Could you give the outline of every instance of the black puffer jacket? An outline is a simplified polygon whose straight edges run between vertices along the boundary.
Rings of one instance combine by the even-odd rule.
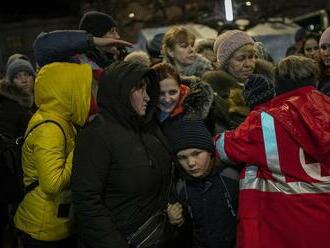
[[[33,96],[25,93],[12,83],[5,79],[0,81],[0,133],[9,137],[16,138],[20,136],[24,135],[27,125],[32,115],[31,108],[33,104]]]
[[[116,62],[109,67],[101,80],[98,95],[98,103],[101,109],[100,116],[96,117],[86,128],[79,133],[74,156],[72,179],[72,191],[79,235],[84,247],[107,248],[115,248],[128,247],[126,237],[133,232],[147,220],[154,212],[167,205],[167,199],[171,176],[171,158],[161,133],[153,120],[153,110],[156,105],[159,95],[159,87],[156,81],[148,86],[147,90],[151,100],[148,104],[147,114],[144,119],[138,118],[130,104],[129,95],[132,88],[146,75],[152,77],[154,72],[140,64],[121,62]]]

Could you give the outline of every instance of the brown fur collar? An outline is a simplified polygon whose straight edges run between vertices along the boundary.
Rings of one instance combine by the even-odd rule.
[[[33,103],[33,96],[21,91],[17,86],[12,83],[11,83],[6,79],[2,79],[0,82],[0,95],[1,95],[17,102],[23,107],[27,107],[28,108],[32,107]]]

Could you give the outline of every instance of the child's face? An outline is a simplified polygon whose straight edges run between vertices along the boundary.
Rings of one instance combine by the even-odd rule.
[[[177,153],[177,157],[180,164],[186,172],[187,173],[193,177],[197,178],[206,177],[210,172],[212,168],[211,158],[211,154],[208,151],[195,148],[191,148],[183,150],[182,150]]]

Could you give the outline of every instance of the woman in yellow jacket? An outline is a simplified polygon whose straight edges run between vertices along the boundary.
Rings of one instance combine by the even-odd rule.
[[[28,187],[34,184],[33,189],[27,193],[18,208],[14,219],[16,227],[22,232],[21,238],[24,248],[39,248],[50,247],[54,248],[73,247],[71,232],[72,223],[69,212],[71,199],[70,182],[72,163],[72,156],[75,143],[76,131],[74,125],[82,126],[86,122],[90,109],[92,86],[92,68],[88,65],[83,65],[67,63],[52,63],[41,68],[37,76],[35,84],[35,100],[38,110],[30,120],[26,133],[26,138],[22,150],[22,164],[24,175],[24,185]]]

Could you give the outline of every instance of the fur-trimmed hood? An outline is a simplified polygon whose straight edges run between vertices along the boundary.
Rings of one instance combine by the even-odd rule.
[[[5,78],[0,81],[0,95],[10,99],[19,103],[22,107],[26,107],[29,108],[33,106],[33,101],[34,101],[32,93],[31,95],[24,92],[14,84],[10,82],[9,81],[9,80]]]
[[[188,84],[190,89],[189,93],[183,102],[183,107],[185,114],[188,118],[192,118],[205,119],[208,115],[213,102],[214,97],[214,93],[212,88],[209,84],[204,82],[200,79],[196,77],[190,78],[184,78],[183,81]]]
[[[276,80],[274,79],[275,77],[274,72],[275,66],[274,64],[268,61],[261,59],[257,59],[256,62],[255,69],[253,73],[256,74],[261,74],[267,77],[272,80]]]
[[[207,71],[212,71],[213,69],[212,63],[210,61],[199,54],[196,54],[196,59],[194,63],[190,65],[183,68],[181,69],[183,70],[177,72],[179,73],[183,76],[195,76],[200,77]],[[178,70],[172,62],[166,57],[164,58],[164,62],[171,64],[175,69]]]

